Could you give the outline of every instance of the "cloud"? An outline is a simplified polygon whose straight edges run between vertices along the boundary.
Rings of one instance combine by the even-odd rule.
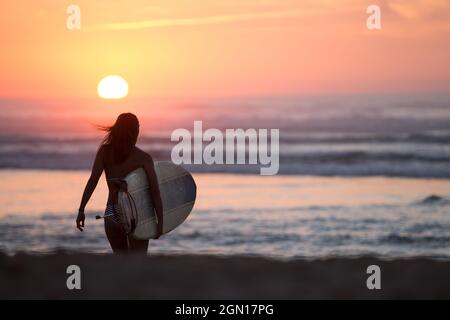
[[[130,22],[124,22],[104,24],[94,26],[93,29],[100,30],[129,30],[136,29],[159,28],[167,27],[186,26],[220,24],[247,21],[275,19],[290,17],[296,17],[305,15],[308,12],[297,10],[290,10],[288,11],[273,11],[269,12],[247,13],[242,14],[220,15],[192,18],[182,18],[160,19],[143,20]]]
[[[446,19],[450,18],[450,5],[448,0],[392,0],[388,2],[388,7],[393,11],[403,18],[410,19]]]

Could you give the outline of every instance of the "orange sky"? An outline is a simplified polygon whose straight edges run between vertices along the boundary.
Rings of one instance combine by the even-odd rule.
[[[139,0],[119,1],[101,0],[51,1],[18,0],[2,2],[0,13],[0,71],[0,97],[52,99],[65,98],[96,98],[96,85],[102,77],[111,74],[119,74],[128,81],[130,97],[140,98],[160,96],[187,97],[253,95],[310,95],[384,93],[429,93],[450,91],[450,0],[391,0],[387,1],[327,0],[195,0]],[[370,31],[366,29],[366,6],[377,3],[382,9],[382,31]],[[72,3],[81,6],[81,31],[66,30],[66,7]]]

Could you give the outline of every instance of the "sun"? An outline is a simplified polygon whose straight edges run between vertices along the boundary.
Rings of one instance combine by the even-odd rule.
[[[128,93],[128,85],[126,81],[120,76],[116,75],[110,75],[103,78],[99,83],[97,87],[97,91],[99,96],[104,99],[120,99],[126,97]]]

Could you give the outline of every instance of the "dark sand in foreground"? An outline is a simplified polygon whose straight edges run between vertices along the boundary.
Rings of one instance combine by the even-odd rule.
[[[395,298],[450,298],[450,262],[442,262],[424,258],[407,259],[390,261],[367,257],[361,258],[333,258],[322,260],[296,260],[287,262],[257,257],[245,257],[239,256],[225,257],[206,255],[192,256],[182,255],[140,257],[66,253],[56,253],[48,255],[37,255],[19,254],[13,257],[0,254],[0,298],[67,298],[71,299],[86,298],[167,299],[296,299],[313,298],[362,299]],[[66,267],[73,264],[80,265],[82,274],[81,290],[68,290],[66,286]],[[366,268],[373,264],[379,265],[382,271],[381,290],[368,290],[366,286]]]

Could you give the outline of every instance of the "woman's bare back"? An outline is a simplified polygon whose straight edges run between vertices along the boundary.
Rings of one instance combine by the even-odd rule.
[[[103,163],[109,191],[108,202],[106,203],[112,203],[112,196],[114,185],[110,180],[113,179],[122,179],[128,174],[136,169],[140,168],[144,168],[152,163],[152,159],[150,155],[135,146],[131,153],[128,157],[123,163],[119,164],[115,164],[113,155],[112,150],[108,145],[105,145],[102,151]]]

